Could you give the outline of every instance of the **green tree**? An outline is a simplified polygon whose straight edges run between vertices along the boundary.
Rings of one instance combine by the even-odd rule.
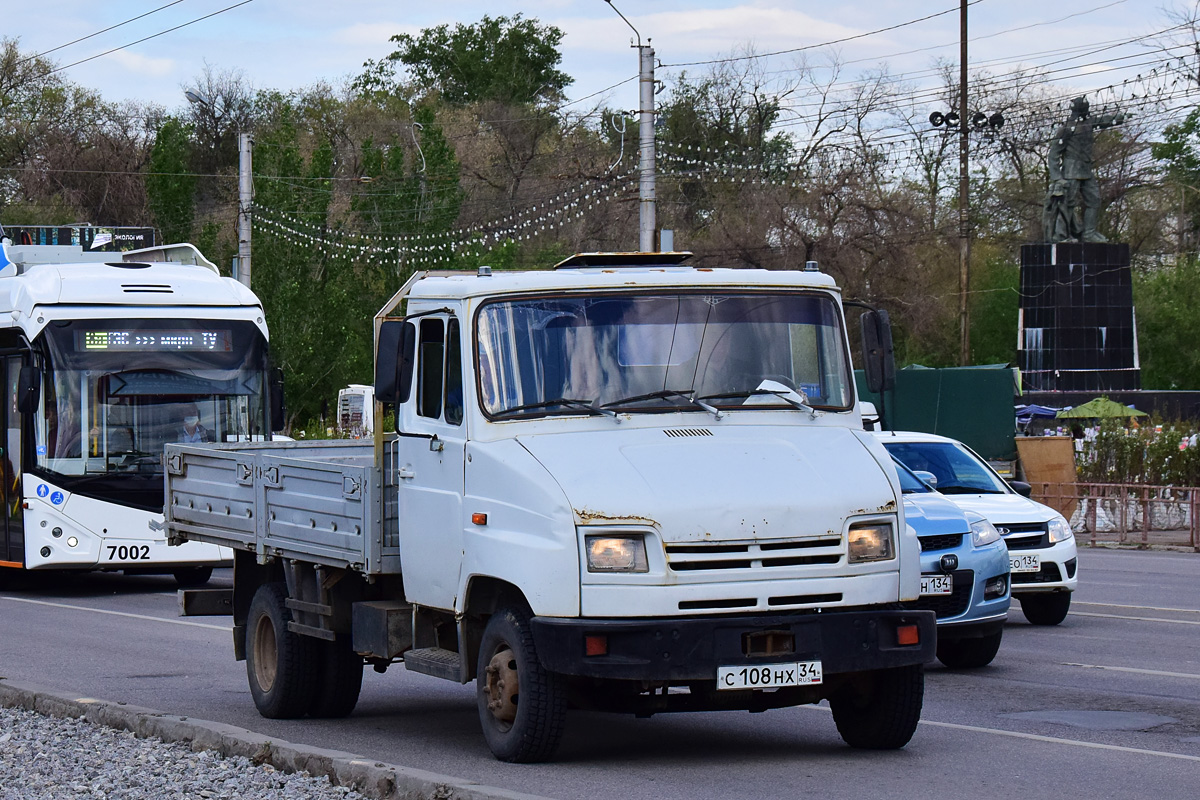
[[[1196,346],[1196,330],[1200,323],[1200,263],[1193,256],[1170,268],[1162,268],[1143,273],[1135,273],[1134,288],[1134,302],[1137,313],[1139,351],[1143,387],[1149,389],[1200,389],[1200,350]]]
[[[463,105],[484,101],[496,101],[507,104],[557,103],[562,99],[564,90],[572,81],[571,77],[557,68],[562,58],[559,47],[564,34],[560,29],[517,14],[513,16],[485,17],[476,24],[442,25],[422,30],[418,37],[402,33],[391,38],[399,47],[387,58],[407,67],[417,87],[424,93],[437,92],[447,103]],[[378,66],[368,62],[364,80],[364,88],[379,83]]]
[[[194,217],[194,198],[196,178],[188,169],[192,156],[192,149],[188,127],[173,117],[168,117],[160,127],[150,154],[146,184],[148,206],[165,242],[190,241]]]

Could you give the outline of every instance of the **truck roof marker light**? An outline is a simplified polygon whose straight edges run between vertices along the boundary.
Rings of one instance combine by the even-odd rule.
[[[477,277],[490,277],[492,274],[492,267],[485,265],[480,265],[477,270]]]
[[[906,624],[897,626],[897,640],[898,644],[903,646],[912,645],[916,645],[920,643],[920,638],[919,627],[914,624]]]
[[[589,634],[584,636],[585,652],[586,656],[604,656],[608,654],[608,646],[607,635],[599,634]]]
[[[471,520],[473,524],[482,526],[487,525],[488,518],[486,513],[474,512],[471,517]]]

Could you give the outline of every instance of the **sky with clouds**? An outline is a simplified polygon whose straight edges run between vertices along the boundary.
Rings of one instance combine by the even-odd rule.
[[[157,37],[62,70],[71,81],[100,90],[109,100],[137,99],[177,109],[183,102],[181,87],[209,65],[216,70],[240,69],[255,88],[289,90],[324,81],[336,83],[359,72],[364,61],[391,53],[390,36],[444,23],[474,22],[484,15],[524,14],[563,29],[563,69],[576,80],[567,93],[572,100],[584,97],[637,74],[637,56],[629,47],[632,32],[604,0],[529,0],[525,2],[452,0],[435,3],[400,0],[255,0]],[[810,53],[815,60],[836,53],[851,74],[885,62],[893,73],[927,70],[938,57],[957,63],[959,30],[958,0],[862,0],[836,3],[807,0],[613,0],[642,36],[651,39],[659,60],[667,65],[713,59],[750,44],[760,52],[800,48],[843,39],[851,40]],[[1191,6],[1195,0],[976,0],[970,5],[970,64],[1036,63],[1065,48],[1091,46],[1100,49],[1171,25],[1163,7]],[[19,38],[23,52],[43,53],[150,11],[146,17],[48,54],[62,67],[236,5],[240,0],[0,0],[1,35]],[[1059,85],[1081,91],[1111,83],[1121,75],[1085,65],[1105,58],[1101,53],[1057,75]],[[601,96],[613,107],[636,108],[635,82]],[[794,53],[763,60],[769,70],[787,70],[795,64]],[[918,23],[859,38],[851,38],[941,12],[950,12]],[[704,70],[702,66],[661,68],[659,76],[668,80],[683,70]],[[1137,45],[1125,45],[1130,64],[1139,64]]]

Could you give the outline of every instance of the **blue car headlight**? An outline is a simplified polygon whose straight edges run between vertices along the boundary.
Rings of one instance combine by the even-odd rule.
[[[999,532],[991,522],[980,516],[969,516],[973,546],[980,547],[999,541],[1001,537]]]

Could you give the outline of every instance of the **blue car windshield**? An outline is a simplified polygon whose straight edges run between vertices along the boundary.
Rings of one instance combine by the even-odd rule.
[[[922,481],[908,468],[899,460],[893,457],[893,461],[895,465],[903,494],[926,493],[933,491],[929,486]]]

